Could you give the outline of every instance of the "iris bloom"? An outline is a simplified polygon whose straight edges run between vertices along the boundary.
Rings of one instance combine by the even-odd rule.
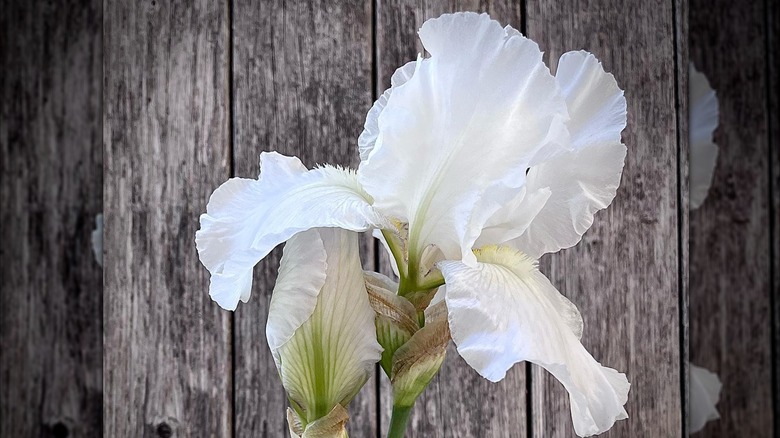
[[[381,279],[396,297],[417,311],[418,322],[405,318],[411,330],[422,333],[432,312],[426,308],[437,292],[446,307],[446,322],[458,352],[473,369],[491,381],[500,381],[514,364],[525,360],[541,365],[561,381],[569,393],[575,431],[582,436],[600,433],[628,415],[624,409],[630,384],[623,374],[599,364],[580,343],[584,323],[575,305],[565,298],[538,269],[539,256],[575,245],[593,222],[593,213],[610,205],[619,184],[626,152],[620,135],[626,123],[626,105],[622,90],[593,55],[582,51],[563,54],[554,77],[544,63],[538,45],[509,26],[504,28],[484,14],[458,13],[426,21],[418,33],[430,57],[410,62],[394,73],[391,86],[371,108],[358,143],[361,161],[357,172],[328,166],[308,170],[297,158],[263,152],[259,179],[231,179],[213,193],[196,239],[201,260],[211,273],[210,296],[229,311],[250,297],[253,266],[277,245],[312,229],[339,228],[356,232],[373,230],[392,254],[400,284]],[[269,333],[275,332],[274,321],[286,324],[284,337],[268,336],[272,349],[284,348],[286,336],[297,333],[312,310],[312,285],[292,285],[281,290],[308,290],[271,307]],[[342,257],[337,267],[326,262],[327,275],[357,265],[356,254],[349,261]],[[356,348],[356,361],[375,359],[376,349]],[[283,261],[280,275],[301,269]],[[314,265],[300,272],[323,272]],[[360,333],[365,339],[374,340],[375,333]],[[301,247],[300,265],[307,260]]]

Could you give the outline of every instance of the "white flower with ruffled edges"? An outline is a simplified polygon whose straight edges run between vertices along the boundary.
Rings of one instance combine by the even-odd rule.
[[[457,13],[426,21],[419,35],[429,55],[407,64],[394,73],[391,86],[371,108],[358,143],[361,162],[357,172],[330,167],[307,170],[298,159],[271,153],[262,153],[260,179],[232,179],[213,193],[196,238],[201,260],[211,273],[210,296],[223,307],[231,310],[250,297],[253,266],[277,245],[308,229],[334,227],[358,232],[376,230],[392,253],[401,280],[400,295],[407,291],[441,286],[438,295],[445,299],[452,338],[465,361],[489,381],[500,381],[515,362],[528,361],[541,365],[558,378],[569,392],[575,430],[581,437],[600,433],[627,416],[624,406],[630,386],[624,374],[600,365],[581,345],[582,319],[574,304],[561,295],[538,269],[537,259],[542,255],[575,245],[592,224],[595,212],[610,205],[620,182],[626,150],[619,137],[626,124],[626,101],[614,78],[588,52],[568,52],[560,58],[555,76],[544,64],[538,45],[510,27],[503,27],[484,14]],[[271,307],[269,333],[282,326],[286,334],[296,331],[313,311],[310,298]],[[365,333],[365,338],[375,342],[375,334]]]

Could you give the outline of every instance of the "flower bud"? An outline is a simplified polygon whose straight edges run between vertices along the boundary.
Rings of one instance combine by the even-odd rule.
[[[363,276],[356,233],[333,228],[301,232],[286,243],[271,302],[267,327],[267,339],[292,407],[290,429],[293,437],[338,437],[348,417],[344,408],[358,392],[372,373],[382,350],[376,339],[374,327],[374,313],[369,303]]]

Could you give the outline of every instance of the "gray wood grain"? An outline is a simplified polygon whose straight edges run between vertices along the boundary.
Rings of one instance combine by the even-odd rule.
[[[579,307],[585,324],[582,342],[598,361],[626,373],[632,385],[626,409],[631,418],[619,422],[603,436],[621,437],[628,436],[680,436],[682,431],[680,355],[679,261],[678,147],[675,105],[676,85],[673,2],[652,1],[635,3],[628,8],[620,1],[597,0],[573,3],[552,1],[529,2],[527,14],[528,36],[539,42],[553,66],[563,52],[582,48],[595,54],[614,75],[625,92],[628,105],[628,125],[623,135],[628,152],[620,189],[610,208],[598,213],[593,226],[576,247],[550,256],[543,266],[553,284]],[[539,367],[533,367],[533,434],[542,437],[573,437],[568,399],[562,386]]]
[[[480,376],[461,359],[451,342],[445,362],[440,372],[416,403],[410,422],[407,437],[526,437],[526,368],[524,364],[519,364],[512,368],[502,382],[494,385]],[[395,69],[416,58],[423,49],[416,32],[424,21],[448,12],[467,11],[488,12],[492,18],[520,29],[522,28],[521,6],[519,2],[505,1],[431,1],[421,2],[402,0],[379,0],[377,4],[377,93],[383,92],[390,84],[390,78]],[[382,374],[381,430],[384,435],[389,424],[392,395],[387,377]],[[380,254],[381,270],[387,274],[391,272],[387,255],[383,250]]]
[[[766,12],[764,2],[749,2],[738,4],[726,1],[709,1],[693,0],[690,7],[691,58],[699,70],[707,76],[717,93],[720,106],[720,126],[714,138],[720,149],[710,193],[700,209],[691,213],[690,342],[691,362],[717,373],[723,383],[718,409],[722,419],[707,424],[699,437],[727,437],[734,436],[773,437],[771,343],[769,209],[769,182],[767,105]]]
[[[104,334],[105,437],[172,436],[222,437],[231,435],[231,331],[229,313],[223,311],[208,297],[208,274],[198,261],[194,240],[199,218],[213,189],[228,176],[230,159],[228,93],[228,10],[225,2],[160,0],[129,2],[107,0],[104,4],[105,79],[104,84],[105,259]]]
[[[101,33],[100,2],[30,4],[4,0],[0,6],[0,153],[0,323],[0,437],[101,437],[102,371],[101,292],[102,272],[92,253],[90,236],[102,204],[101,85]]]
[[[689,0],[675,0],[673,13],[675,20],[676,83],[677,157],[678,211],[679,303],[680,329],[679,345],[680,351],[680,397],[682,412],[681,432],[685,437],[689,428],[689,396],[690,388],[689,375],[689,283],[690,263],[689,259],[690,239],[689,164],[690,145],[689,122],[689,66],[690,62],[688,29],[689,21]]]
[[[770,227],[772,266],[772,284],[773,320],[774,346],[772,369],[774,386],[773,391],[773,427],[776,436],[780,431],[780,4],[776,2],[767,2],[768,8],[767,12],[768,35],[766,53],[768,64],[769,125],[770,129],[769,138],[770,176],[770,188],[772,196],[770,200]]]
[[[358,162],[357,141],[365,116],[372,103],[371,2],[363,0],[336,2],[273,1],[260,3],[242,0],[233,3],[233,57],[234,159],[236,176],[257,177],[259,152],[274,150],[284,154],[297,156],[309,167],[322,163],[356,166]],[[285,413],[287,401],[267,344],[265,334],[266,318],[281,253],[278,249],[256,267],[252,301],[239,307],[235,314],[235,406],[236,436],[285,436],[287,432]],[[371,379],[350,406],[349,434],[355,437],[375,437],[377,408],[376,381]],[[374,268],[374,243],[367,237],[363,246],[364,265],[368,270]]]

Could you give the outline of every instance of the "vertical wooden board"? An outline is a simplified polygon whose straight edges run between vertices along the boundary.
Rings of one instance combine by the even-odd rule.
[[[506,378],[498,384],[492,384],[480,376],[459,357],[454,345],[450,344],[445,362],[440,372],[416,403],[410,422],[407,437],[526,437],[526,368],[524,364],[518,364],[509,371]],[[467,11],[485,12],[503,25],[509,24],[518,29],[522,28],[521,3],[512,1],[436,1],[378,0],[377,5],[376,49],[377,65],[377,95],[390,86],[390,79],[395,69],[416,58],[424,50],[416,33],[425,20],[450,12]],[[392,403],[392,392],[386,376],[382,372],[380,421],[383,436],[387,431]],[[391,271],[387,254],[382,250],[379,255],[381,272],[389,275]]]
[[[527,4],[527,33],[546,51],[550,65],[556,67],[559,56],[566,51],[584,49],[594,53],[625,91],[628,107],[628,125],[622,136],[628,152],[620,189],[612,205],[596,215],[594,224],[576,247],[548,256],[546,272],[554,285],[578,306],[584,320],[583,344],[600,363],[626,373],[632,385],[626,408],[630,418],[619,422],[604,436],[680,436],[682,432],[679,311],[678,168],[677,119],[675,108],[676,82],[673,1],[637,2],[628,8],[620,1],[600,0],[572,3],[545,0]],[[538,367],[533,367],[533,434],[542,437],[574,437],[567,393],[557,381]]]
[[[679,276],[680,358],[680,387],[682,415],[681,431],[685,436],[685,431],[689,430],[689,378],[690,374],[689,359],[689,264],[690,233],[689,173],[689,97],[689,70],[690,60],[689,55],[688,16],[689,0],[674,0],[676,68],[676,76],[677,88],[676,99],[678,179],[678,226]]]
[[[0,94],[0,240],[0,259],[0,437],[56,436],[101,437],[102,395],[101,269],[92,253],[91,236],[102,202],[101,93],[101,10],[99,1],[87,1],[77,5],[58,2],[36,5],[5,0],[0,7]]]
[[[769,211],[767,96],[766,8],[764,2],[692,1],[690,8],[690,47],[692,61],[709,79],[718,96],[720,111],[720,124],[715,136],[719,154],[710,191],[702,206],[691,214],[690,345],[691,362],[709,369],[718,374],[723,384],[718,409],[722,419],[707,424],[698,437],[726,437],[735,436],[772,437],[772,394]]]
[[[774,344],[772,369],[774,386],[773,391],[773,426],[776,436],[780,430],[780,280],[780,3],[768,1],[767,21],[768,27],[768,44],[766,50],[768,66],[769,125],[770,129],[769,138],[770,175],[771,193],[770,227],[772,264],[772,287]]]
[[[130,2],[107,0],[104,5],[105,76],[104,80],[105,270],[104,333],[105,436],[186,436],[223,437],[231,434],[231,333],[229,315],[213,303],[208,296],[208,274],[199,262],[193,237],[210,192],[229,174],[228,54],[228,11],[226,2],[161,0]]]
[[[232,11],[234,142],[235,176],[256,178],[259,170],[258,159],[261,152],[274,150],[286,155],[297,155],[309,167],[325,163],[356,167],[359,162],[357,141],[366,113],[372,104],[371,3],[365,0],[341,2],[256,2],[236,0]],[[281,436],[288,435],[285,414],[288,403],[266,342],[265,325],[281,252],[280,247],[256,267],[252,299],[246,304],[241,304],[235,314],[235,406],[236,436]],[[376,436],[377,382],[372,378],[350,405],[349,434],[356,437]],[[374,269],[374,245],[372,239],[366,238],[363,245],[364,267]]]

